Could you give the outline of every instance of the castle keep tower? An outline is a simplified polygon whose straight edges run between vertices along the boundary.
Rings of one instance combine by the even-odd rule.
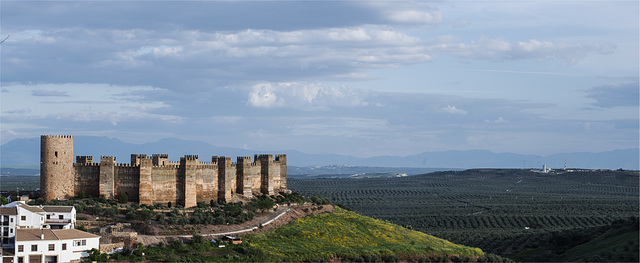
[[[41,135],[41,162],[40,173],[41,171],[40,181],[41,195],[45,200],[60,199],[66,199],[75,195],[74,191],[75,179],[75,170],[73,166],[73,138],[69,135]]]

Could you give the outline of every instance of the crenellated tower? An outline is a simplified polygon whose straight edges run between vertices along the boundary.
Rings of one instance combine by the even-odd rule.
[[[277,163],[280,167],[280,186],[278,186],[282,189],[287,189],[287,159],[286,154],[280,154],[275,156],[275,163]]]
[[[182,180],[183,180],[183,187],[182,191],[184,195],[182,205],[185,207],[197,206],[196,176],[196,171],[199,161],[198,155],[186,155],[182,157],[180,162],[184,172]]]
[[[41,174],[40,181],[41,195],[44,200],[60,199],[66,199],[74,196],[75,172],[73,165],[73,139],[71,135],[41,135],[41,163],[40,170]]]
[[[109,199],[114,199],[116,194],[115,183],[115,176],[116,156],[101,156],[100,166],[99,171],[99,193]]]

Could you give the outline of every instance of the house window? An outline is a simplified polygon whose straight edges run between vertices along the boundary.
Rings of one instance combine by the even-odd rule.
[[[10,231],[10,233],[13,233],[13,228],[11,228]]]
[[[67,250],[67,245],[68,244],[64,243],[62,245],[62,250]]]
[[[86,246],[86,240],[82,240],[82,246]]]
[[[18,263],[24,263],[24,257],[18,257],[17,260]]]
[[[13,222],[13,218],[10,218],[10,222]]]
[[[58,157],[58,153],[59,152],[55,151],[55,157]]]
[[[55,244],[49,244],[48,247],[49,251],[54,251],[55,249]]]
[[[24,221],[26,220],[26,216],[22,215],[24,216],[21,216],[21,220]]]
[[[24,245],[18,245],[18,252],[24,252]]]
[[[50,215],[46,215],[46,219],[50,219]]]
[[[59,219],[61,220],[65,217],[63,215],[59,215]]]
[[[37,251],[38,249],[38,245],[36,244],[32,244],[31,247],[31,251]]]

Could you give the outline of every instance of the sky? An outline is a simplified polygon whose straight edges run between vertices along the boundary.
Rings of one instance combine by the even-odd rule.
[[[390,155],[403,156],[426,152],[475,149],[538,155],[577,152],[598,152],[639,147],[639,2],[635,0],[591,1],[374,1],[150,1],[23,1],[4,0],[0,2],[0,37],[5,40],[0,46],[0,143],[47,134],[106,136],[131,143],[145,143],[169,137],[206,142],[218,146],[275,151],[295,150],[307,153],[332,153],[363,157]]]

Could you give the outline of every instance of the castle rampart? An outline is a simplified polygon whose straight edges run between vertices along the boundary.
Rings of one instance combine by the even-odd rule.
[[[179,162],[169,161],[167,154],[132,154],[130,163],[117,163],[115,156],[100,156],[100,163],[93,163],[93,156],[77,156],[73,163],[73,136],[43,135],[41,139],[41,183],[42,195],[45,200],[69,198],[81,192],[91,196],[103,195],[107,198],[114,199],[121,193],[126,193],[130,200],[150,205],[170,202],[188,207],[195,206],[198,202],[219,201],[230,202],[233,194],[241,194],[248,197],[262,193],[271,195],[277,191],[286,189],[286,155],[276,155],[274,160],[272,155],[255,155],[252,163],[250,157],[238,157],[236,162],[231,162],[231,158],[222,156],[212,156],[211,162],[200,162],[198,155],[184,155]]]

